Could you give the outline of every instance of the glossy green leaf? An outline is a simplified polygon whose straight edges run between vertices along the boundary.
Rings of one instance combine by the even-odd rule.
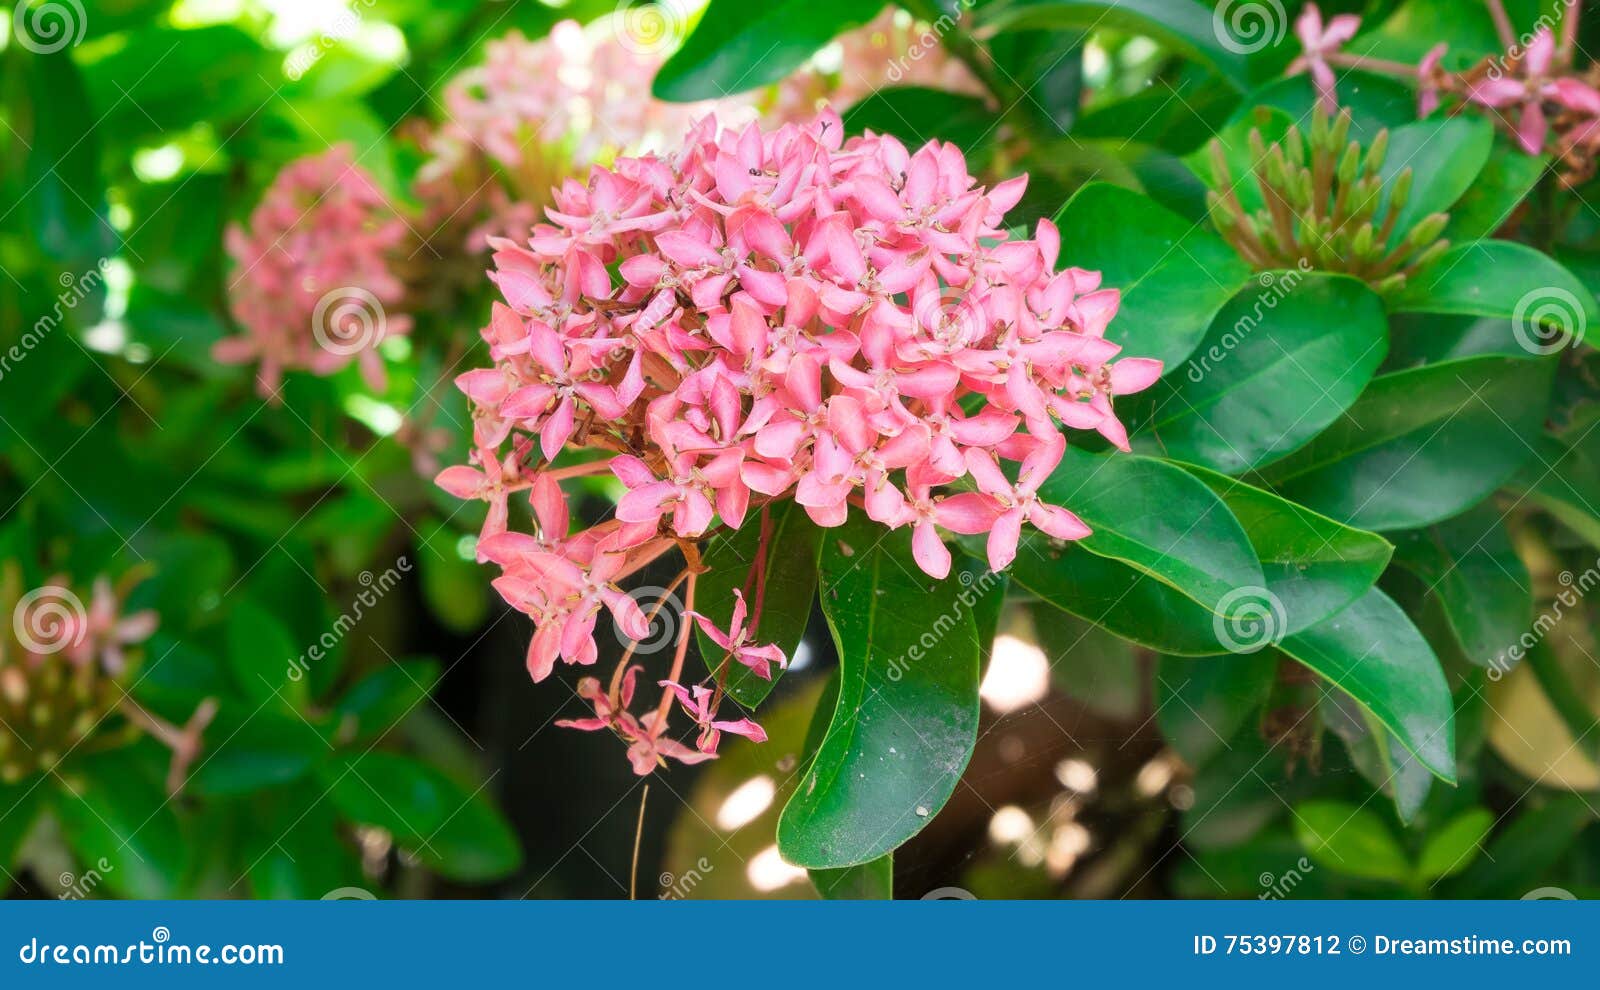
[[[1530,575],[1512,545],[1499,511],[1487,504],[1425,530],[1395,536],[1395,560],[1422,580],[1441,603],[1451,629],[1466,658],[1481,666],[1488,666],[1501,656],[1532,626],[1534,613]]]
[[[777,644],[791,659],[805,631],[817,587],[817,561],[822,548],[823,534],[799,505],[788,500],[769,507],[765,524],[761,513],[753,513],[739,530],[713,538],[702,558],[708,570],[698,577],[695,610],[710,617],[720,628],[726,629],[733,613],[735,588],[745,596],[750,625],[761,642]],[[764,680],[737,663],[728,672],[726,687],[731,698],[747,707],[757,706],[770,692],[783,671],[774,667],[771,680]],[[697,628],[697,643],[709,669],[715,670],[726,654]],[[757,582],[756,578],[764,524],[767,532],[766,553]]]
[[[1452,783],[1455,778],[1454,704],[1437,657],[1407,616],[1387,595],[1375,588],[1352,605],[1311,628],[1285,638],[1277,645],[1284,651],[1363,705],[1438,777]]]
[[[1382,536],[1342,524],[1267,491],[1202,467],[1186,468],[1221,497],[1245,531],[1261,563],[1266,586],[1282,607],[1285,635],[1299,631],[1348,606],[1372,587],[1387,565],[1394,549]]]
[[[1356,400],[1387,353],[1387,326],[1381,300],[1363,282],[1343,276],[1291,271],[1260,274],[1223,307],[1189,360],[1131,403],[1131,429],[1137,431],[1135,450],[1193,462],[1233,475],[1282,457],[1310,441]]]
[[[1489,158],[1495,130],[1487,118],[1470,116],[1434,117],[1394,128],[1390,133],[1389,146],[1381,173],[1388,188],[1405,168],[1413,173],[1411,192],[1396,220],[1390,241],[1398,242],[1420,221],[1434,213],[1447,212],[1473,187]]]
[[[1304,802],[1293,809],[1296,832],[1304,848],[1317,862],[1339,873],[1354,877],[1403,883],[1411,877],[1411,864],[1399,842],[1380,816],[1368,808],[1340,802],[1319,800]]]
[[[1211,10],[1192,0],[1019,0],[1011,3],[993,5],[994,12],[982,18],[981,24],[1007,30],[1076,28],[1120,31],[1150,37],[1182,55],[1204,63],[1240,92],[1249,87],[1245,56],[1239,53],[1240,40],[1222,36]]]
[[[1304,448],[1265,469],[1261,475],[1283,496],[1353,525],[1378,531],[1421,527],[1452,516],[1479,502],[1512,476],[1530,457],[1544,417],[1554,368],[1551,361],[1500,357],[1477,357],[1381,375],[1341,418]]]
[[[1442,236],[1457,244],[1491,237],[1506,223],[1535,186],[1549,164],[1548,155],[1529,156],[1508,138],[1502,135],[1496,137],[1485,165],[1464,195],[1450,209],[1450,219]]]
[[[882,856],[863,864],[837,869],[819,869],[810,871],[810,877],[815,889],[827,900],[887,900],[893,897],[893,853],[887,853]]]
[[[1563,333],[1562,343],[1581,337],[1586,327],[1600,323],[1600,309],[1595,296],[1570,271],[1550,257],[1527,245],[1508,241],[1482,240],[1453,246],[1425,270],[1409,279],[1401,293],[1390,303],[1394,312],[1425,312],[1504,317],[1527,323],[1531,353],[1546,353],[1546,337],[1533,334],[1531,322],[1539,319],[1556,324]]]
[[[1040,500],[1073,510],[1094,531],[1073,546],[1147,574],[1213,611],[1238,588],[1261,585],[1264,576],[1248,538],[1225,504],[1202,482],[1176,466],[1153,458],[1117,453],[1098,455],[1068,446],[1058,467],[1039,489]]]
[[[1206,229],[1191,223],[1137,192],[1095,181],[1081,188],[1055,217],[1063,243],[1063,263],[1101,271],[1105,284],[1122,290],[1121,307],[1107,331],[1107,337],[1125,346],[1127,353],[1162,360],[1170,372],[1199,344],[1218,311],[1250,277],[1250,269],[1227,244]]]
[[[483,882],[501,877],[516,869],[522,857],[515,835],[488,798],[487,784],[471,793],[431,767],[404,756],[382,752],[370,752],[322,770],[323,783],[341,814],[355,822],[380,826],[390,831],[399,843],[444,876],[466,882]]]
[[[774,0],[755,4],[734,0],[710,0],[689,37],[658,71],[651,90],[657,99],[679,102],[715,99],[776,82],[784,78],[840,33],[871,21],[883,4],[861,0]],[[681,17],[681,8],[668,8],[667,18]]]
[[[841,660],[840,692],[827,732],[778,825],[778,843],[787,861],[809,868],[839,868],[864,864],[887,853],[921,830],[948,799],[969,759],[977,738],[979,651],[972,610],[980,594],[953,577],[941,582],[923,576],[911,556],[909,530],[889,532],[862,516],[854,514],[846,526],[827,532],[822,555],[822,602]]]
[[[1317,710],[1325,727],[1341,740],[1354,767],[1376,790],[1390,798],[1402,823],[1411,823],[1420,811],[1432,787],[1434,777],[1370,711],[1346,694],[1336,691],[1323,694],[1318,700]]]

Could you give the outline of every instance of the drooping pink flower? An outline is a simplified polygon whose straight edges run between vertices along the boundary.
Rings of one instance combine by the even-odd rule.
[[[734,661],[749,668],[758,676],[770,680],[772,663],[782,668],[788,662],[780,648],[773,644],[759,645],[752,641],[751,629],[746,629],[747,607],[741,592],[736,588],[733,593],[735,598],[729,627],[727,631],[719,630],[708,616],[698,613],[691,613],[693,618],[707,637],[728,653]]]
[[[1336,15],[1324,25],[1320,10],[1315,3],[1308,3],[1296,21],[1295,30],[1305,52],[1292,63],[1289,70],[1291,74],[1301,71],[1309,72],[1323,107],[1330,113],[1338,112],[1335,72],[1328,62],[1328,56],[1339,51],[1345,43],[1355,36],[1361,25],[1360,17],[1353,14]]]
[[[751,719],[717,720],[712,705],[714,694],[712,689],[698,685],[686,687],[671,681],[661,681],[659,685],[672,692],[685,712],[701,727],[697,747],[701,753],[715,754],[722,731],[748,738],[755,742],[765,742],[767,738],[765,731]]]
[[[367,384],[376,391],[385,388],[385,371],[376,347],[386,338],[409,333],[411,318],[395,310],[404,296],[404,286],[392,269],[393,253],[406,235],[406,226],[365,170],[353,162],[349,146],[339,144],[325,153],[296,160],[280,172],[245,226],[230,226],[224,242],[236,268],[228,278],[229,309],[245,333],[217,342],[212,355],[219,363],[256,363],[258,388],[263,397],[275,395],[284,370],[305,370],[327,376],[356,360]]]
[[[1437,109],[1441,102],[1440,67],[1442,60],[1448,49],[1448,44],[1442,42],[1429,50],[1420,61],[1417,67],[1417,73],[1419,90],[1418,105],[1418,118],[1427,117]]]

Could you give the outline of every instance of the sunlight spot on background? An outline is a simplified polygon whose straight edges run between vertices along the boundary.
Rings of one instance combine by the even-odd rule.
[[[456,553],[460,559],[468,561],[475,561],[476,555],[477,536],[473,534],[468,534],[460,537],[456,544]]]
[[[1080,793],[1090,793],[1097,788],[1097,772],[1091,764],[1081,759],[1071,758],[1062,761],[1055,766],[1055,776],[1064,787]]]
[[[796,671],[806,669],[813,661],[813,653],[808,643],[802,640],[795,650],[788,667],[788,671]]]
[[[743,783],[726,797],[716,813],[717,826],[726,831],[733,831],[756,819],[772,804],[776,793],[775,783],[770,776],[760,775]]]
[[[806,879],[808,874],[805,869],[792,865],[782,858],[775,844],[763,850],[749,861],[747,868],[747,879],[756,890],[763,892],[774,891],[797,881]]]
[[[1014,844],[1022,841],[1030,835],[1035,827],[1032,817],[1022,808],[1012,805],[999,808],[991,819],[988,830],[990,838],[997,844]]]
[[[990,667],[980,687],[980,696],[998,713],[1005,714],[1037,702],[1046,696],[1049,689],[1049,665],[1044,653],[1038,646],[1008,634],[1002,634],[995,639]]]
[[[395,407],[361,394],[353,394],[346,397],[343,404],[346,412],[380,436],[391,436],[398,430],[403,421],[403,414]]]
[[[1136,789],[1144,796],[1153,796],[1164,790],[1174,777],[1174,768],[1171,762],[1158,756],[1142,766],[1135,780]]]
[[[185,161],[182,150],[176,144],[167,144],[156,148],[139,150],[134,153],[132,163],[135,174],[144,182],[162,182],[175,177]]]

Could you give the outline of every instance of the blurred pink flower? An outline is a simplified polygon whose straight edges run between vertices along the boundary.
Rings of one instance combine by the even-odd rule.
[[[276,393],[284,370],[306,370],[328,376],[355,360],[368,386],[379,391],[386,385],[383,364],[375,348],[384,338],[409,333],[410,317],[387,310],[401,303],[405,287],[391,269],[392,254],[406,235],[406,226],[365,171],[352,161],[349,146],[339,145],[322,154],[298,159],[280,171],[246,225],[228,228],[225,245],[236,267],[228,280],[230,311],[245,333],[217,342],[212,356],[221,363],[257,363],[258,390],[268,398]]]

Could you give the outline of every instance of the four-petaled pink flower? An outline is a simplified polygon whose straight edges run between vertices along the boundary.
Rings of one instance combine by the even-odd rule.
[[[1308,3],[1296,21],[1295,30],[1304,48],[1304,53],[1291,64],[1289,72],[1308,71],[1312,79],[1322,105],[1330,113],[1337,112],[1336,74],[1327,61],[1328,56],[1335,53],[1356,34],[1360,27],[1361,20],[1357,15],[1343,14],[1335,16],[1324,25],[1320,10],[1315,3]]]

